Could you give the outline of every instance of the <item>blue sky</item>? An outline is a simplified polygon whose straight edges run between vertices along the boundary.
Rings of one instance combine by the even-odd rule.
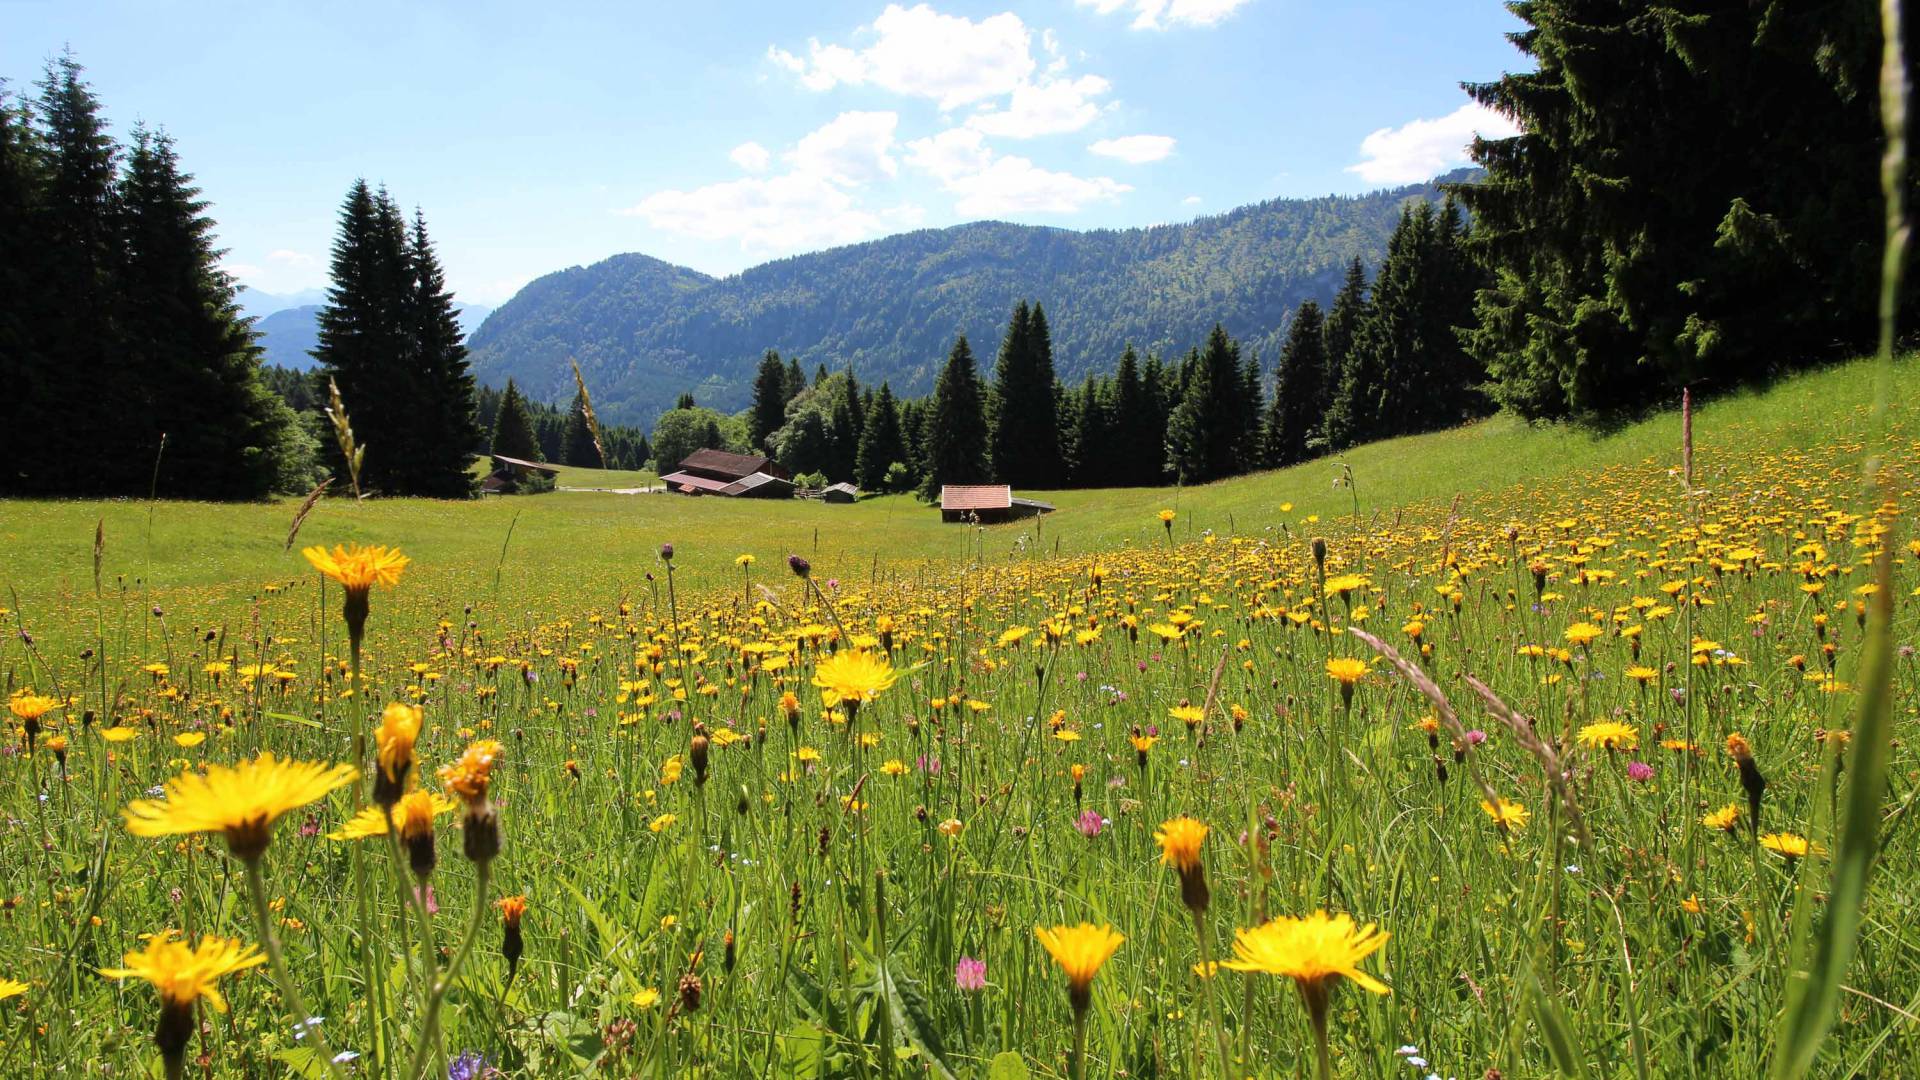
[[[910,229],[988,218],[1080,228],[1173,222],[1272,197],[1354,192],[1418,180],[1459,164],[1467,137],[1505,123],[1470,105],[1458,82],[1491,79],[1523,62],[1503,36],[1518,23],[1494,0],[1311,3],[1306,0],[1076,0],[622,3],[193,3],[0,0],[0,74],[24,91],[64,45],[82,62],[117,131],[139,120],[168,129],[213,206],[229,269],[252,288],[281,293],[323,285],[338,203],[355,176],[386,184],[403,205],[423,207],[461,299],[496,305],[537,275],[634,250],[717,274],[774,258]]]

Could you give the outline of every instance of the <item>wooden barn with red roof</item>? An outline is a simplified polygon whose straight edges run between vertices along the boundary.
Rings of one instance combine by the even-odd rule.
[[[662,476],[661,481],[669,491],[692,495],[711,494],[732,497],[765,498],[792,498],[795,488],[791,474],[770,457],[738,454],[720,450],[700,449],[681,461],[675,471]]]
[[[962,522],[993,523],[1034,516],[1054,511],[1054,506],[1036,500],[1014,497],[1009,484],[984,484],[980,485],[942,485],[940,501],[943,522]]]

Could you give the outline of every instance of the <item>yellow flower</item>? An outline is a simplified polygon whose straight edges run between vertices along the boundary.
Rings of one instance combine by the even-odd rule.
[[[313,567],[339,584],[351,594],[365,595],[375,584],[390,588],[398,583],[402,571],[411,561],[397,549],[381,545],[362,546],[356,543],[346,546],[337,546],[329,553],[322,545],[305,548],[302,553]]]
[[[1366,661],[1351,657],[1335,657],[1326,661],[1326,671],[1329,677],[1344,687],[1351,687],[1369,671]]]
[[[101,969],[102,976],[117,979],[142,978],[155,987],[165,1005],[181,1010],[204,997],[217,1012],[227,1012],[227,1004],[214,984],[220,977],[263,964],[268,958],[254,946],[243,946],[240,942],[211,936],[203,937],[196,950],[162,935],[150,936],[145,952],[128,952],[123,959],[124,969]]]
[[[1371,924],[1357,926],[1349,914],[1330,916],[1323,910],[1303,918],[1281,916],[1253,929],[1235,929],[1234,959],[1222,962],[1230,970],[1261,973],[1292,978],[1303,990],[1314,991],[1326,985],[1332,978],[1345,976],[1375,994],[1387,994],[1390,988],[1359,968],[1359,962],[1384,946],[1390,935]]]
[[[110,743],[118,743],[125,742],[137,737],[139,733],[136,729],[120,725],[117,725],[103,729],[99,733],[101,738]]]
[[[1482,799],[1480,806],[1497,825],[1504,829],[1516,829],[1525,827],[1530,817],[1530,811],[1522,805],[1500,797],[1495,804]]]
[[[670,813],[663,813],[649,822],[648,827],[651,831],[657,834],[672,826],[677,820],[677,815]]]
[[[472,743],[458,760],[441,768],[438,774],[448,790],[466,799],[471,807],[486,801],[490,784],[490,769],[505,749],[497,740],[484,739]]]
[[[420,707],[401,703],[386,705],[379,724],[374,731],[380,769],[391,783],[397,784],[401,782],[412,765],[414,747],[422,726],[423,711]]]
[[[1656,669],[1640,665],[1633,665],[1626,669],[1625,676],[1645,686],[1658,677],[1659,673]]]
[[[179,747],[191,749],[200,745],[206,740],[206,733],[201,731],[180,732],[173,736],[173,740]]]
[[[1107,925],[1097,927],[1084,922],[1076,926],[1057,926],[1050,929],[1035,927],[1036,937],[1067,976],[1071,997],[1078,1012],[1090,1000],[1088,988],[1104,963],[1112,956],[1126,939]]]
[[[23,691],[9,698],[9,709],[14,717],[23,722],[38,721],[48,713],[61,706],[61,702],[54,698]]]
[[[631,1004],[642,1010],[647,1010],[656,1006],[660,999],[660,991],[653,987],[646,987],[636,992],[631,999]]]
[[[1173,867],[1182,873],[1188,873],[1200,865],[1200,849],[1209,831],[1209,825],[1191,817],[1181,816],[1166,821],[1155,834],[1154,838],[1161,850],[1163,863]]]
[[[998,638],[998,644],[1002,647],[1007,647],[1016,644],[1032,633],[1031,628],[1026,626],[1014,626],[1002,632]]]
[[[1328,595],[1344,597],[1348,594],[1364,588],[1370,584],[1367,578],[1358,574],[1341,574],[1327,579],[1325,589]]]
[[[23,995],[29,990],[28,984],[10,979],[0,979],[0,1001]]]
[[[755,556],[749,553],[738,555],[734,561],[736,565],[744,567],[753,565],[756,561]]]
[[[1706,827],[1728,831],[1732,831],[1736,826],[1741,816],[1741,809],[1739,805],[1734,803],[1729,803],[1718,810],[1704,815],[1701,819],[1701,824]]]
[[[249,861],[259,858],[269,844],[271,825],[281,815],[319,800],[337,788],[353,783],[357,777],[352,766],[280,760],[269,751],[235,766],[211,765],[204,774],[186,773],[165,784],[166,800],[138,800],[128,805],[123,813],[128,830],[135,835],[153,837],[201,832],[222,832],[234,856]]]
[[[1157,515],[1158,519],[1163,525],[1170,526],[1177,516],[1175,511],[1171,509],[1163,509]]]
[[[1183,704],[1169,709],[1169,716],[1184,723],[1190,728],[1201,722],[1204,718],[1204,711],[1202,707],[1189,704]]]
[[[1576,738],[1582,746],[1612,750],[1633,750],[1638,748],[1638,730],[1631,725],[1616,721],[1600,721],[1581,727]]]
[[[1792,833],[1771,833],[1762,835],[1759,839],[1760,845],[1770,851],[1790,859],[1804,857],[1810,854],[1817,855],[1824,854],[1824,849],[1822,845]]]
[[[937,826],[937,830],[943,835],[952,838],[958,837],[965,827],[958,818],[951,818],[943,821]]]
[[[1602,636],[1604,632],[1600,627],[1588,622],[1578,622],[1567,628],[1564,635],[1566,641],[1570,644],[1581,647],[1590,646],[1592,642]]]
[[[399,836],[405,841],[431,832],[433,819],[456,808],[458,803],[443,794],[416,791],[403,796],[392,810],[392,818],[399,823]],[[389,827],[387,809],[379,806],[368,806],[363,808],[340,829],[327,834],[328,839],[339,841],[357,840],[387,834]]]
[[[822,697],[829,708],[845,703],[860,703],[872,700],[895,683],[898,676],[887,656],[857,649],[839,651],[817,664],[811,684],[822,689]]]

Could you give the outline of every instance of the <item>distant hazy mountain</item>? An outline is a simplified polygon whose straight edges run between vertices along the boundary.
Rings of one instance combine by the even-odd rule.
[[[1048,313],[1059,374],[1069,380],[1113,367],[1126,344],[1172,353],[1201,343],[1215,321],[1258,350],[1269,369],[1291,310],[1308,297],[1329,301],[1352,257],[1376,264],[1407,200],[1439,197],[1434,183],[1357,196],[1268,201],[1186,223],[1133,229],[1083,231],[987,222],[913,232],[772,262],[720,279],[639,254],[625,254],[537,278],[501,307],[471,338],[476,375],[497,388],[511,376],[534,397],[560,401],[574,393],[569,358],[578,358],[603,419],[645,424],[687,389],[702,403],[731,411],[747,404],[754,367],[767,347],[798,358],[806,369],[852,365],[863,383],[891,380],[896,393],[924,394],[957,333],[967,333],[984,366],[989,365],[1015,300],[1038,300]]]
[[[260,319],[284,310],[325,303],[326,290],[318,288],[301,290],[286,294],[273,294],[249,288],[242,288],[237,297],[243,314]]]
[[[275,311],[256,321],[255,328],[258,343],[263,349],[263,363],[306,371],[315,365],[310,352],[317,344],[317,316],[322,306],[318,304],[310,304]],[[456,303],[455,307],[462,327],[469,337],[494,309],[483,305]]]

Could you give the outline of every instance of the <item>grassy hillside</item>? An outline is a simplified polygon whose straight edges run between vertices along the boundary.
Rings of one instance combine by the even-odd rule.
[[[542,611],[644,590],[661,542],[675,543],[685,587],[731,589],[743,581],[734,556],[754,553],[757,574],[779,573],[787,553],[808,554],[828,574],[852,579],[921,572],[977,560],[989,565],[1054,553],[1075,554],[1161,539],[1155,511],[1177,507],[1180,535],[1269,533],[1317,516],[1325,529],[1353,516],[1356,495],[1362,522],[1391,516],[1416,503],[1488,499],[1518,486],[1581,485],[1609,468],[1644,468],[1650,499],[1668,499],[1677,490],[1662,472],[1679,462],[1678,417],[1664,414],[1604,435],[1564,426],[1529,426],[1503,416],[1456,430],[1365,445],[1341,457],[1190,489],[1128,489],[1038,493],[1060,509],[1041,520],[980,529],[942,524],[934,510],[908,496],[884,497],[847,506],[573,492],[457,503],[416,500],[322,503],[304,524],[297,545],[354,541],[400,543],[416,561],[410,579],[452,603],[490,603],[497,571],[519,605]],[[95,524],[105,529],[104,584],[188,620],[223,621],[267,585],[307,574],[305,561],[283,548],[294,506],[88,501],[0,503],[0,542],[9,553],[0,570],[0,597],[12,589],[31,624],[68,610],[89,592]],[[1695,422],[1699,483],[1712,488],[1727,447],[1782,452],[1825,441],[1872,399],[1872,379],[1866,363],[1851,363],[1703,406]],[[1909,357],[1897,368],[1894,422],[1907,425],[1920,394],[1920,365]],[[618,488],[647,483],[652,475],[568,468],[562,486]],[[1337,486],[1345,464],[1355,487]]]

